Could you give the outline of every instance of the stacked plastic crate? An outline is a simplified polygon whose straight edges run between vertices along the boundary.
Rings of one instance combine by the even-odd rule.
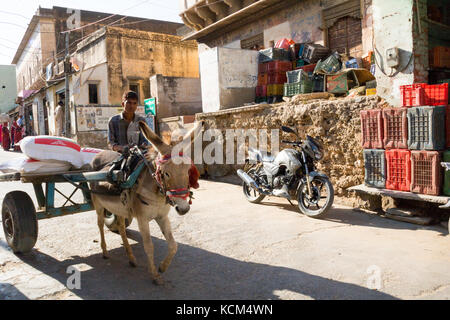
[[[286,73],[287,81],[284,85],[284,96],[291,97],[298,94],[311,93],[313,88],[313,82],[310,76],[306,72],[301,69],[290,71]]]
[[[286,72],[292,70],[292,63],[289,59],[289,53],[287,50],[276,48],[265,49],[260,51],[258,70],[258,85],[256,88],[256,102],[260,103],[265,101],[270,102],[281,101],[283,94],[283,85],[286,81]]]
[[[374,187],[433,195],[440,195],[443,169],[440,165],[443,149],[450,147],[450,139],[448,131],[450,127],[450,106],[448,106],[448,83],[440,85],[417,84],[400,87],[402,99],[402,107],[377,110],[365,110],[361,112],[362,147],[364,148],[365,174],[365,184]],[[450,151],[445,153],[446,157],[450,159]],[[446,194],[450,195],[450,183]],[[447,119],[447,132],[446,129],[446,117]]]

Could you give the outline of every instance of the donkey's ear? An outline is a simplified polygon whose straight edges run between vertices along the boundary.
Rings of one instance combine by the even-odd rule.
[[[171,147],[163,142],[160,137],[155,134],[149,127],[146,122],[142,121],[139,121],[139,126],[141,131],[146,139],[150,141],[150,142],[159,153],[163,155],[170,154],[171,152]]]
[[[201,121],[195,122],[195,123],[192,129],[186,133],[184,137],[183,136],[183,141],[185,141],[189,139],[189,141],[194,140],[199,133],[204,124],[204,122],[202,119]]]

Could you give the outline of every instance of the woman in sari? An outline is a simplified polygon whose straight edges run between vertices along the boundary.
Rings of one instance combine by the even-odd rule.
[[[10,147],[10,133],[8,127],[8,123],[6,122],[4,122],[2,128],[2,146],[5,151],[8,151]]]

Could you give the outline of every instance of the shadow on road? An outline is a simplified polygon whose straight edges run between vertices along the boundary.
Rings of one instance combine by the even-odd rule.
[[[280,299],[276,291],[290,291],[293,298],[307,296],[316,299],[397,299],[393,296],[357,285],[333,280],[310,274],[294,269],[242,261],[188,245],[179,244],[178,252],[164,277],[166,284],[160,287],[153,285],[147,270],[147,259],[141,243],[141,235],[136,231],[127,229],[128,237],[140,242],[132,246],[138,262],[138,268],[129,267],[124,248],[117,248],[109,251],[110,259],[104,261],[99,244],[99,254],[83,257],[73,257],[62,262],[36,250],[20,256],[21,260],[65,285],[70,274],[65,272],[70,265],[86,264],[92,268],[81,272],[81,289],[71,291],[82,299],[221,299]],[[167,251],[166,241],[153,237],[156,266],[163,258]]]
[[[338,208],[332,207],[328,213],[322,218],[320,220],[330,221],[340,223],[352,225],[365,226],[377,228],[381,228],[401,230],[433,230],[445,235],[448,233],[439,226],[422,226],[390,219],[375,215],[371,215],[353,210],[350,208]],[[263,201],[258,205],[275,207],[302,215],[299,210],[296,202],[293,202],[294,206],[293,206],[288,203],[283,203],[265,202]]]

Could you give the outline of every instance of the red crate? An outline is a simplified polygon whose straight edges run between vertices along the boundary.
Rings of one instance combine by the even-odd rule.
[[[363,110],[360,112],[361,118],[362,148],[365,149],[383,149],[383,128],[382,111],[378,109],[373,110]]]
[[[269,64],[265,63],[259,63],[258,66],[258,74],[262,74],[267,73],[267,65]]]
[[[256,97],[266,97],[267,95],[267,85],[260,85],[262,86],[257,86],[255,92],[256,90],[255,94],[256,92]]]
[[[439,106],[446,105],[449,103],[448,96],[448,83],[442,83],[444,84],[427,85],[425,88],[425,105],[432,106]]]
[[[441,167],[440,163],[441,157],[441,152],[433,151],[411,151],[411,192],[432,195],[439,195],[441,190],[442,178]]]
[[[401,98],[403,108],[404,107],[421,106],[425,105],[425,88],[427,85],[423,83],[407,85],[400,86]]]
[[[410,191],[411,185],[411,153],[409,150],[395,149],[385,150],[386,162],[386,188],[388,189],[402,191]]]
[[[309,65],[308,65],[297,68],[297,70],[300,69],[304,70],[307,73],[312,73],[314,70],[316,66],[316,64],[311,64]]]
[[[382,110],[384,134],[383,135],[383,144],[385,149],[408,149],[408,133],[407,108],[389,108]]]
[[[449,148],[450,148],[450,105],[446,106],[446,147]]]
[[[268,74],[259,74],[258,77],[258,85],[267,85],[268,83],[267,84],[268,78]]]
[[[282,72],[284,73],[269,73],[268,76],[267,84],[283,84],[287,82],[287,78],[286,73]]]
[[[272,61],[267,63],[267,72],[270,73],[280,73],[290,71],[292,70],[292,62],[290,61]]]

